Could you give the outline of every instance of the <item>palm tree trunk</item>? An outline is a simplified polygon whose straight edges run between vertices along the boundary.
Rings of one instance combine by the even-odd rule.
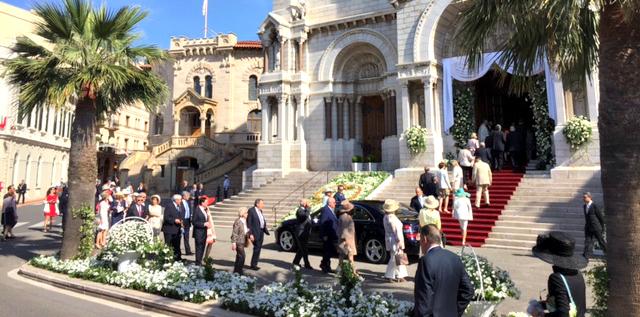
[[[640,141],[638,126],[640,122],[640,17],[636,14],[635,21],[624,20],[622,11],[618,4],[610,4],[605,6],[601,19],[600,34],[599,78],[601,99],[599,109],[600,150],[602,173],[602,182],[607,227],[607,262],[610,280],[607,316],[640,316],[640,166],[639,162],[640,156]]]
[[[97,173],[96,142],[96,118],[95,120],[96,108],[94,102],[90,99],[86,97],[77,102],[75,110],[75,118],[72,124],[71,137],[71,145],[70,149],[68,178],[69,182],[69,211],[68,216],[64,218],[64,232],[61,251],[61,259],[69,259],[75,257],[78,253],[78,249],[82,236],[80,229],[82,222],[81,218],[72,217],[72,211],[87,205],[92,209],[96,208],[94,203],[95,191],[94,183]]]

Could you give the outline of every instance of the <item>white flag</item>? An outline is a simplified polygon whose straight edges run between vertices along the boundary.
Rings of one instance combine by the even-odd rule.
[[[208,0],[203,0],[202,12],[203,16],[207,16],[208,10]]]

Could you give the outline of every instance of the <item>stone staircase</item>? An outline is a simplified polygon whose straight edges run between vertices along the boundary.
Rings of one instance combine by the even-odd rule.
[[[551,231],[563,231],[572,236],[576,241],[576,250],[582,251],[584,243],[584,219],[582,207],[582,194],[586,191],[591,192],[596,203],[602,205],[602,189],[598,179],[590,180],[576,180],[572,179],[552,180],[548,173],[528,171],[516,190],[486,241],[485,247],[513,249],[525,249],[530,250],[535,244],[537,235],[543,233]]]
[[[265,204],[264,212],[268,226],[274,226],[281,217],[287,214],[297,206],[301,198],[310,196],[314,193],[329,180],[343,172],[323,171],[318,172],[292,172],[285,177],[273,180],[258,188],[243,191],[223,201],[216,204],[209,209],[211,213],[216,227],[230,228],[237,217],[238,208],[242,207],[252,207],[256,199],[260,198],[264,200]]]

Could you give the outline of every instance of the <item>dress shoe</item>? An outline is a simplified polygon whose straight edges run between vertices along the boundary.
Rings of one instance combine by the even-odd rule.
[[[305,267],[304,268],[309,270],[313,270],[311,271],[316,270],[310,265],[305,265]]]
[[[194,253],[192,252],[188,252],[184,254],[187,256],[194,255]]]
[[[252,266],[248,268],[255,271],[257,271],[261,268],[257,266]]]

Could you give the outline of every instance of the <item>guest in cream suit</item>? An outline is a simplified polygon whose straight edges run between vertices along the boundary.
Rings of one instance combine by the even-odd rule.
[[[484,194],[485,203],[488,207],[490,205],[489,192],[489,187],[492,182],[492,175],[491,168],[488,164],[484,162],[478,157],[476,157],[472,175],[473,182],[474,182],[477,188],[475,204],[476,208],[480,208],[480,203],[482,194]]]

